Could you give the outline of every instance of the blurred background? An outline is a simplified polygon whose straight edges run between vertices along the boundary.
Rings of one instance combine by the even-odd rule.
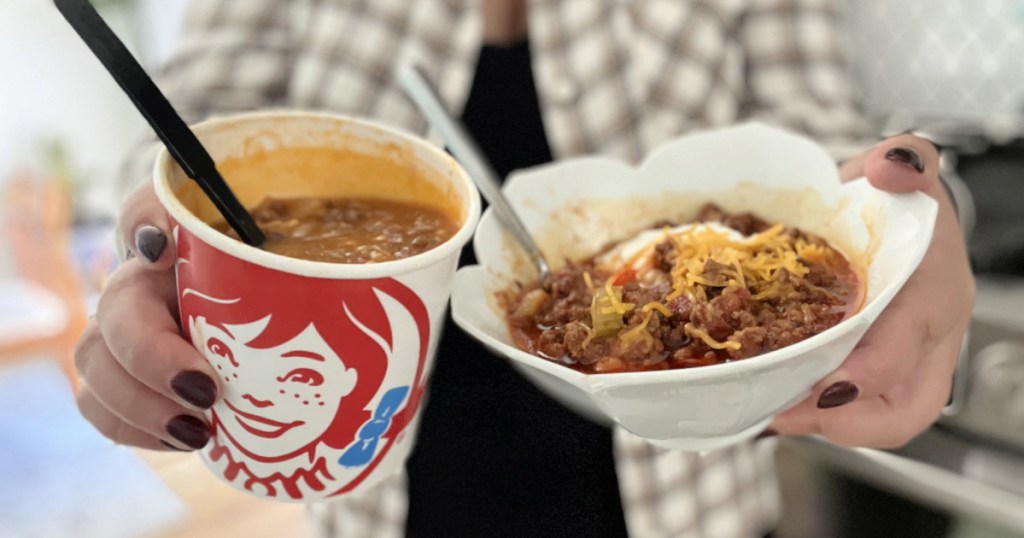
[[[5,0],[0,8],[0,227],[0,530],[2,536],[33,537],[309,536],[299,507],[249,499],[208,477],[195,455],[143,453],[109,444],[78,418],[69,387],[73,380],[68,359],[106,276],[117,264],[112,230],[121,195],[114,187],[119,164],[147,129],[120,91],[46,1]],[[913,129],[941,145],[944,173],[957,199],[971,257],[979,278],[978,300],[969,341],[965,347],[952,401],[937,425],[900,451],[847,450],[808,440],[782,440],[778,460],[787,510],[779,537],[862,536],[955,537],[1024,537],[1024,209],[1024,0],[846,0],[851,50],[864,102],[872,121],[885,133]],[[159,65],[173,49],[185,0],[93,0],[104,16],[149,70]]]
[[[95,432],[78,414],[73,398],[70,356],[105,279],[118,263],[112,229],[123,193],[116,192],[114,180],[121,162],[148,131],[144,121],[48,0],[4,0],[0,5],[0,72],[4,73],[0,93],[0,474],[0,536],[15,538],[88,538],[281,536],[309,536],[300,506],[261,501],[233,491],[212,478],[195,454],[149,453],[116,446]],[[167,58],[176,40],[186,0],[91,0],[98,10],[149,71]]]

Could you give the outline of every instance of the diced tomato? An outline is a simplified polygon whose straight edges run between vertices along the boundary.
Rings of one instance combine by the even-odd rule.
[[[626,269],[615,276],[612,282],[613,286],[621,286],[636,279],[637,275],[635,269]]]

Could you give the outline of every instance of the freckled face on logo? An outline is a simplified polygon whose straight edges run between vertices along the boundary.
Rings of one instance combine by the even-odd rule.
[[[357,381],[357,371],[346,366],[311,325],[294,338],[279,346],[265,349],[252,348],[243,344],[261,333],[269,321],[269,317],[254,323],[219,327],[208,323],[204,317],[192,318],[191,331],[194,341],[218,372],[225,396],[213,408],[227,436],[248,453],[258,457],[273,459],[297,452],[317,441],[330,426],[335,417],[342,399],[352,391]]]

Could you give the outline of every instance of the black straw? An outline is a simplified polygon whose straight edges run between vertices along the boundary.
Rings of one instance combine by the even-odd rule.
[[[87,0],[54,0],[57,8],[137,107],[188,177],[196,181],[231,226],[245,243],[258,247],[264,242],[264,236],[246,209],[237,199],[218,171],[212,158],[145,71]]]

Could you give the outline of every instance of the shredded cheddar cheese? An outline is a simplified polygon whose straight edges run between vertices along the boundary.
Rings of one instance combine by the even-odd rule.
[[[602,308],[602,313],[607,314],[616,313],[620,315],[625,315],[633,309],[634,305],[631,303],[625,303],[621,302],[622,292],[621,288],[615,287],[610,278],[605,284],[605,289],[611,306],[609,306]]]
[[[748,290],[754,300],[763,301],[781,297],[792,290],[792,285],[778,278],[782,270],[798,278],[804,277],[809,271],[807,264],[821,262],[834,254],[831,248],[787,235],[783,224],[778,224],[747,238],[737,239],[728,232],[713,226],[697,225],[677,231],[665,227],[664,237],[674,248],[667,261],[671,264],[669,275],[671,290],[662,301],[649,301],[641,307],[644,317],[640,324],[619,332],[618,337],[625,343],[636,343],[649,336],[647,326],[655,311],[670,319],[673,313],[666,303],[683,296],[695,303],[709,301],[707,289],[736,287]],[[636,305],[622,301],[622,287],[613,285],[613,279],[609,278],[600,289],[596,288],[591,275],[585,272],[583,277],[590,291],[596,294],[591,313],[596,317],[616,317],[621,328],[621,318],[633,311]],[[705,330],[688,322],[683,328],[686,335],[702,341],[710,348],[718,350],[738,350],[743,346],[737,341],[717,341]],[[653,260],[653,249],[646,249],[632,255],[626,267],[636,268]],[[595,330],[588,334],[584,346],[593,338],[605,334]]]
[[[672,291],[665,299],[670,300],[689,292],[696,294],[700,286],[722,287],[734,285],[749,289],[756,295],[766,298],[777,296],[779,290],[771,285],[782,268],[797,277],[805,276],[809,269],[800,261],[804,254],[811,258],[824,256],[825,251],[822,247],[802,241],[795,242],[788,236],[783,234],[785,228],[781,223],[743,241],[732,240],[726,233],[707,226],[699,226],[687,229],[681,232],[668,234],[675,247],[676,257],[670,275],[672,279]],[[726,267],[717,275],[707,275],[705,269],[710,261]]]
[[[652,312],[648,311],[645,316],[642,322],[638,325],[630,329],[623,333],[623,337],[627,337],[627,340],[629,336],[638,334],[641,331],[645,330],[652,316]]]
[[[648,313],[652,311],[656,311],[662,314],[664,317],[669,318],[673,315],[671,312],[665,305],[658,302],[653,301],[644,305],[642,309],[643,312]]]
[[[690,337],[700,339],[712,349],[732,349],[737,350],[741,348],[741,343],[733,341],[719,342],[712,338],[705,330],[694,327],[691,323],[684,324],[684,332]]]
[[[589,327],[585,325],[582,326],[586,329],[587,335],[581,344],[582,348],[585,349],[587,348],[592,340],[596,335],[595,331],[594,331]]]
[[[593,293],[595,289],[595,287],[590,273],[585,271],[583,275],[584,280],[587,287],[590,292]]]

